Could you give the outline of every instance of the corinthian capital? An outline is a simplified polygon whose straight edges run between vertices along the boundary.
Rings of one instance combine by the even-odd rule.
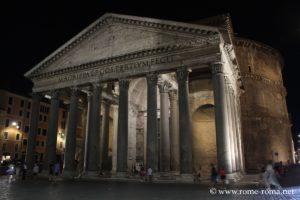
[[[128,89],[129,87],[129,80],[127,79],[123,79],[119,80],[119,88],[122,89],[123,88],[124,89]]]
[[[52,90],[50,93],[51,99],[58,99],[59,97],[59,91],[57,90]]]
[[[211,66],[211,71],[213,75],[217,74],[224,73],[224,68],[222,63],[218,62],[219,63],[212,63]]]
[[[180,67],[182,68],[179,68],[176,72],[178,82],[184,81],[184,82],[188,80],[188,76],[190,71],[186,68],[184,67]]]
[[[157,84],[158,76],[156,73],[150,73],[146,75],[148,84],[152,84],[156,85]]]
[[[171,83],[167,81],[164,81],[158,84],[158,85],[160,93],[167,93],[172,86],[172,84]]]

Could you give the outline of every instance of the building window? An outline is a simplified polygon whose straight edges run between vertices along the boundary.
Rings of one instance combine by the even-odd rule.
[[[27,109],[30,109],[31,107],[31,102],[28,102],[27,107]]]
[[[39,141],[36,141],[36,146],[39,146]]]
[[[16,134],[16,140],[20,140],[20,134]]]
[[[4,139],[7,140],[8,138],[8,132],[4,132]]]
[[[40,135],[41,133],[41,128],[38,128],[38,133],[36,134]]]
[[[43,136],[46,136],[47,132],[46,128],[45,130],[44,128],[42,131]]]
[[[43,161],[43,153],[41,153],[40,156],[40,161]]]
[[[65,129],[65,122],[63,120],[61,123],[61,129]]]
[[[60,148],[63,148],[63,142],[60,142]]]
[[[21,100],[20,105],[23,109],[24,106],[24,100]]]
[[[44,122],[48,121],[47,120],[47,116],[44,116]]]
[[[44,141],[41,141],[41,146],[44,147],[45,143]]]
[[[42,121],[42,115],[39,115],[39,121]]]
[[[23,145],[27,145],[27,139],[24,139],[23,141]]]
[[[20,110],[19,113],[20,116],[24,115],[23,114],[23,110]]]
[[[28,119],[30,116],[30,112],[26,112],[28,113],[26,115]]]
[[[8,104],[11,105],[13,104],[13,97],[9,97]]]
[[[11,108],[9,106],[7,109],[7,114],[10,114],[11,112]]]
[[[2,152],[5,152],[6,150],[6,143],[3,143],[2,148]]]
[[[15,153],[15,159],[18,159],[18,153]]]
[[[66,117],[66,111],[63,111],[62,116],[63,119],[67,118]]]
[[[15,152],[19,151],[18,150],[18,144],[15,144]]]
[[[6,119],[5,127],[8,127],[9,125],[10,120],[8,119]]]
[[[29,132],[29,126],[25,126],[25,128],[24,132],[27,133]]]

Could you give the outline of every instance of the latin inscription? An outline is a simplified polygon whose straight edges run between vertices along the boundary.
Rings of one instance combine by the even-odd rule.
[[[169,63],[173,61],[173,56],[167,56],[165,57],[155,58],[147,60],[139,61],[131,63],[104,67],[100,69],[95,69],[79,73],[68,75],[63,76],[58,78],[59,83],[60,82],[65,82],[77,80],[87,79],[97,77],[101,77],[106,74],[130,72],[130,71],[135,72],[150,70],[151,65]]]

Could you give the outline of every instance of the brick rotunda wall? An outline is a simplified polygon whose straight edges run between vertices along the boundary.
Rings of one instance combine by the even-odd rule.
[[[272,48],[264,44],[250,40],[244,39],[236,39],[235,44],[235,48],[241,72],[245,93],[241,95],[242,129],[242,133],[244,148],[245,166],[246,172],[251,172],[258,171],[262,165],[270,161],[277,162],[281,161],[285,164],[291,158],[292,152],[291,127],[289,119],[285,97],[286,97],[286,91],[283,83],[282,74],[283,63],[282,58],[278,52]]]

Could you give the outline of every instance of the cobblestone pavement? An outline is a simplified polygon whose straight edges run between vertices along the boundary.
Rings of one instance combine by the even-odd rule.
[[[289,169],[289,174],[281,179],[281,182],[284,188],[280,191],[270,191],[262,190],[257,185],[250,183],[247,186],[246,182],[229,186],[226,190],[216,188],[212,188],[206,185],[169,183],[156,183],[134,182],[99,181],[92,180],[60,181],[51,183],[44,179],[32,180],[18,180],[8,184],[7,177],[5,176],[0,177],[0,199],[4,200],[86,200],[102,199],[109,200],[114,199],[123,200],[158,200],[160,199],[167,200],[222,199],[241,199],[245,200],[252,199],[258,200],[269,199],[283,199],[300,199],[300,167],[299,167]],[[289,194],[281,194],[283,193],[291,193]]]

